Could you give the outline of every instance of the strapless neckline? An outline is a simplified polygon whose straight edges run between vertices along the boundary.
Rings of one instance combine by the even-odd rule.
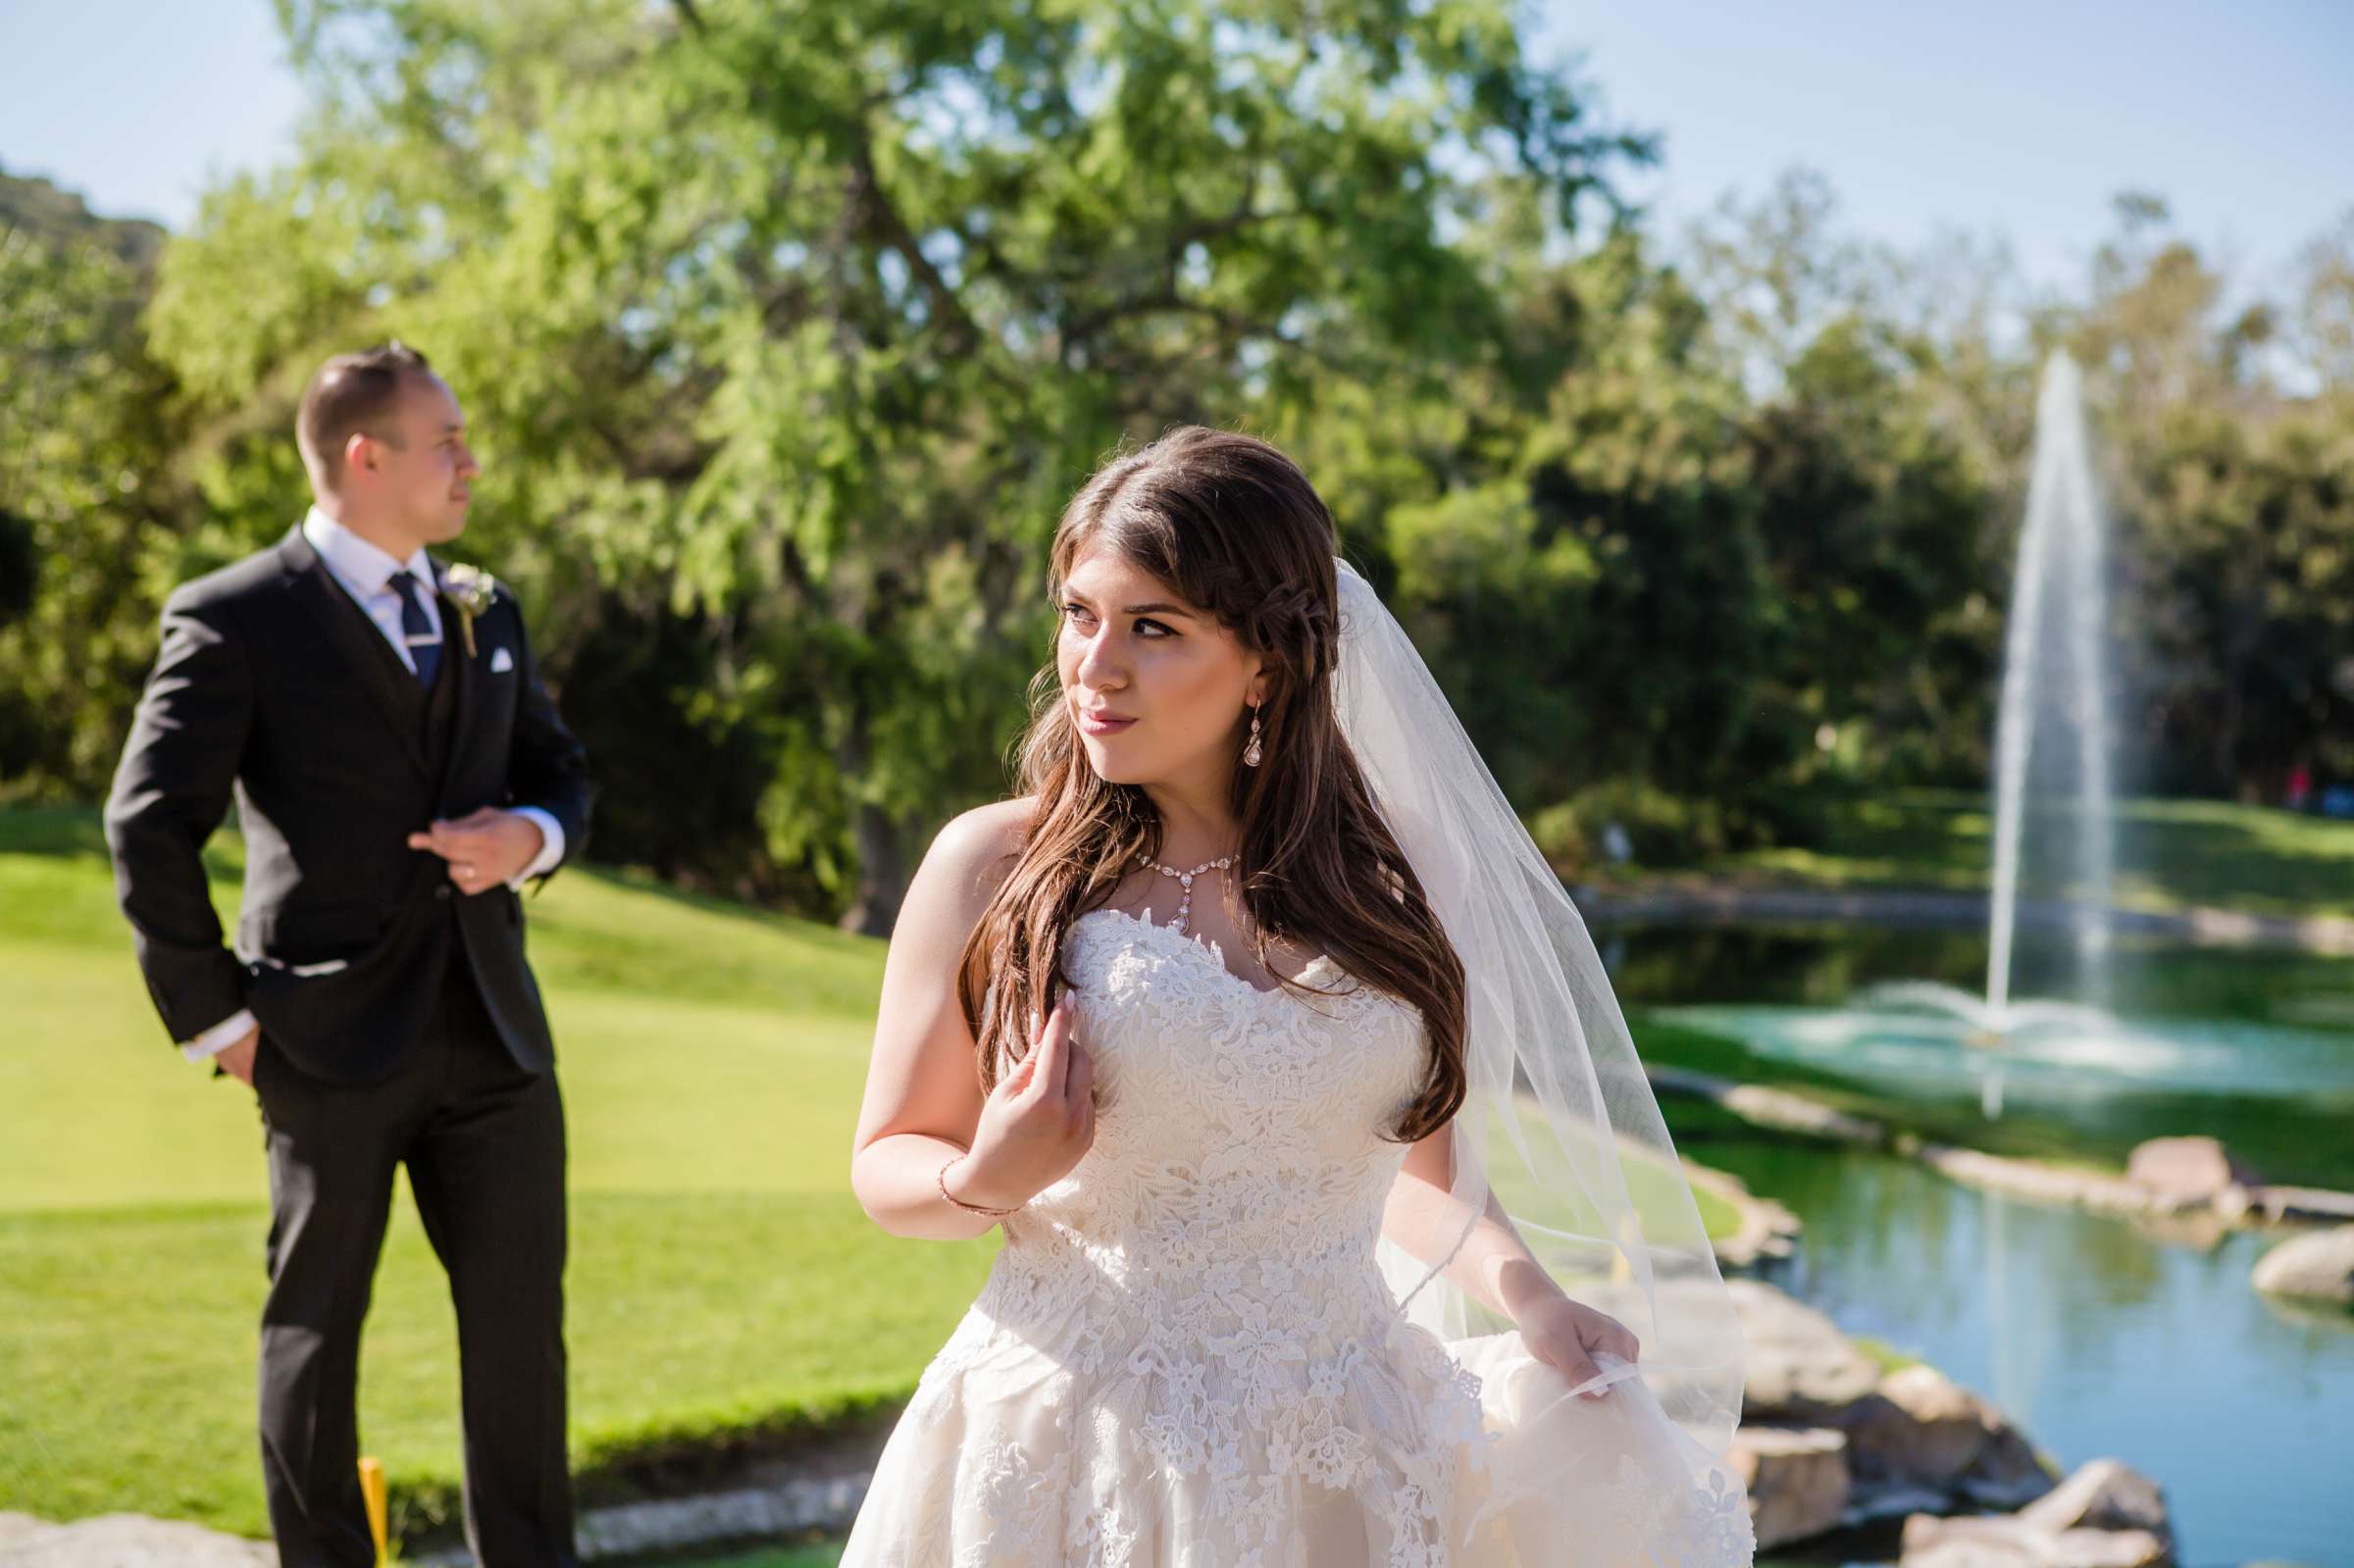
[[[1230,983],[1260,997],[1274,997],[1286,993],[1291,986],[1284,985],[1264,987],[1254,985],[1228,966],[1221,945],[1213,939],[1197,938],[1177,930],[1174,925],[1157,922],[1147,913],[1135,913],[1106,905],[1081,915],[1073,927],[1097,916],[1110,916],[1155,935],[1169,944],[1187,949],[1199,960],[1210,964]],[[1305,986],[1323,970],[1343,974],[1328,954],[1319,954],[1289,980],[1292,985]]]

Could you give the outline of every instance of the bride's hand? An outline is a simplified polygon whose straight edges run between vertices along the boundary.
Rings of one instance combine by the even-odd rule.
[[[1615,1319],[1555,1290],[1548,1298],[1532,1303],[1519,1315],[1517,1327],[1531,1354],[1562,1372],[1574,1387],[1601,1377],[1601,1371],[1592,1358],[1597,1354],[1610,1354],[1630,1363],[1638,1359],[1640,1345],[1635,1336]],[[1579,1396],[1598,1400],[1608,1393],[1607,1388],[1588,1390]]]
[[[1072,1169],[1091,1145],[1094,1127],[1093,1065],[1089,1050],[1073,1037],[1069,993],[1066,988],[1020,1062],[996,1087],[985,1101],[969,1153],[945,1174],[946,1187],[964,1202],[995,1208],[1016,1208]]]

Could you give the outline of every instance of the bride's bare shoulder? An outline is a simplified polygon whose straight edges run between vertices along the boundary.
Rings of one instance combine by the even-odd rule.
[[[1020,853],[1036,803],[1035,797],[1026,796],[994,802],[966,811],[943,825],[927,853],[918,878],[933,884],[941,894],[959,904],[970,904],[977,913],[1011,872]]]

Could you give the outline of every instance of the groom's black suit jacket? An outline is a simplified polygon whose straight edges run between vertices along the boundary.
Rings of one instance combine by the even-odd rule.
[[[538,682],[518,607],[503,591],[476,620],[470,657],[453,608],[443,604],[444,641],[435,684],[429,693],[358,604],[335,582],[297,527],[280,544],[179,587],[165,603],[159,659],[143,693],[104,816],[121,897],[150,992],[172,1038],[184,1041],[248,1006],[274,1043],[307,1075],[351,1086],[383,1082],[425,1034],[449,963],[469,961],[487,1013],[516,1063],[536,1073],[552,1065],[552,1043],[537,984],[526,963],[521,899],[503,884],[471,897],[456,890],[439,856],[407,847],[408,834],[485,806],[537,805],[562,826],[567,862],[585,846],[593,792],[585,753]],[[199,857],[202,844],[223,819],[233,788],[245,840],[246,872],[234,952],[224,946]]]

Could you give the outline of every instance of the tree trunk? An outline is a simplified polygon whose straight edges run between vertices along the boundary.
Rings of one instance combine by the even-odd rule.
[[[852,827],[857,862],[857,878],[850,903],[840,921],[840,928],[863,935],[889,936],[904,897],[909,875],[904,856],[902,828],[879,808],[862,802],[853,809]]]

